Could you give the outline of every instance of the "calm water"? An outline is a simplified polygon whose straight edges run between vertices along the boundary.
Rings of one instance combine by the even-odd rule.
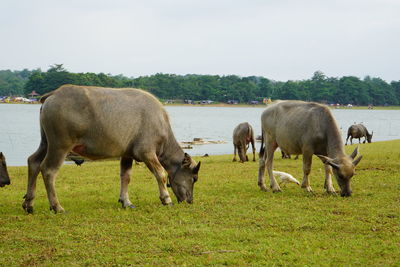
[[[166,108],[170,116],[173,130],[178,141],[190,141],[196,137],[202,138],[205,140],[217,140],[228,142],[223,144],[202,145],[194,146],[194,148],[186,150],[190,155],[217,154],[233,154],[232,136],[232,132],[235,126],[242,122],[247,121],[253,126],[256,135],[260,135],[260,116],[264,108],[250,107],[246,108],[238,107],[233,108],[227,107],[192,107],[168,106]],[[7,162],[9,166],[17,166],[26,165],[26,158],[36,150],[40,142],[39,119],[39,115],[40,105],[22,104],[0,104],[0,112],[2,121],[0,125],[0,150],[7,156]],[[348,127],[355,122],[359,123],[363,122],[369,130],[374,132],[373,141],[379,141],[396,139],[400,139],[400,111],[386,110],[358,110],[341,109],[337,110],[333,110],[334,115],[338,122],[345,140]]]

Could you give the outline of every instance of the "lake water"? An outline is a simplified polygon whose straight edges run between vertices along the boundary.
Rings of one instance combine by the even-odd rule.
[[[264,108],[256,107],[214,107],[166,106],[171,120],[173,130],[178,141],[190,141],[196,137],[212,141],[224,141],[228,143],[220,144],[198,145],[185,151],[192,155],[199,155],[233,154],[232,131],[237,124],[247,121],[253,126],[256,135],[261,134],[260,117]],[[39,118],[40,105],[26,104],[0,104],[1,121],[0,126],[0,149],[6,156],[8,166],[15,166],[27,165],[26,161],[28,156],[36,150],[40,141]],[[342,131],[343,140],[345,140],[348,127],[355,122],[363,122],[369,130],[374,132],[373,141],[400,139],[400,111],[392,110],[368,110],[334,109],[333,113]],[[259,144],[256,144],[258,151]],[[355,143],[359,141],[354,139]]]

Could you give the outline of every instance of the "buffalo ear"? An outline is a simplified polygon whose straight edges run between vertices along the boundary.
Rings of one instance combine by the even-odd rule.
[[[317,155],[321,160],[324,164],[327,164],[331,166],[336,169],[339,169],[340,168],[339,165],[332,161],[334,160],[330,158],[329,157],[321,155]]]
[[[359,163],[362,158],[362,155],[360,156],[356,159],[353,161],[353,165],[355,166]]]
[[[200,168],[201,162],[200,162],[193,168],[192,173],[194,174],[198,174]]]
[[[353,160],[356,156],[357,156],[359,148],[359,146],[357,146],[350,156]]]
[[[182,166],[185,167],[190,167],[192,161],[190,155],[186,153],[184,154],[184,158],[182,162]]]

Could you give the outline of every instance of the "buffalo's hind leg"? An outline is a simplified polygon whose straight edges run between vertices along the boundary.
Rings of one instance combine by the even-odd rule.
[[[33,202],[35,197],[36,185],[37,177],[40,171],[40,167],[41,163],[45,157],[46,156],[47,148],[47,143],[42,141],[37,151],[28,158],[28,181],[27,192],[24,197],[24,201],[22,205],[22,206],[25,211],[29,213],[33,213]]]
[[[267,188],[265,182],[265,169],[266,165],[265,165],[267,154],[266,156],[266,151],[264,151],[263,150],[262,155],[260,151],[259,160],[259,164],[258,181],[258,185],[262,191],[267,191]]]
[[[135,207],[131,202],[129,198],[128,190],[128,186],[130,182],[130,176],[132,168],[133,159],[131,158],[126,158],[122,157],[120,163],[120,178],[121,182],[120,195],[119,202],[121,203],[123,208],[129,207],[130,208],[135,208]]]
[[[50,145],[46,156],[41,164],[40,168],[41,170],[46,189],[48,198],[50,205],[50,210],[52,210],[56,213],[60,213],[64,211],[58,200],[55,189],[55,179],[57,175],[58,171],[60,167],[64,161],[67,154],[70,150],[69,148],[65,149],[58,147],[52,147]]]
[[[237,161],[236,158],[237,151],[237,147],[234,143],[234,157],[232,161],[234,162]]]

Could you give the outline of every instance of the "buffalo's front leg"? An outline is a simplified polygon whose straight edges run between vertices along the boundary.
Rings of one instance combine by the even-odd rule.
[[[168,192],[166,184],[167,184],[166,173],[164,169],[157,158],[155,154],[150,154],[152,155],[147,155],[145,160],[144,161],[146,165],[152,173],[153,173],[157,180],[159,189],[160,195],[159,197],[163,205],[171,205],[172,201]]]
[[[303,188],[308,192],[312,192],[312,189],[310,185],[309,178],[310,177],[308,177],[311,171],[312,158],[312,154],[308,153],[303,153],[303,178],[301,186]]]
[[[252,148],[253,154],[253,161],[255,161],[255,146],[254,137],[251,141]]]
[[[327,164],[323,164],[325,165],[325,180],[324,187],[326,190],[328,194],[334,194],[336,193],[332,183],[331,172],[332,174],[331,168],[332,167]]]
[[[273,192],[281,192],[281,189],[275,178],[273,174],[273,161],[274,153],[278,146],[276,142],[271,142],[270,140],[270,142],[266,144],[266,151],[267,157],[266,162],[266,166],[270,180],[270,188],[271,186]]]
[[[120,196],[119,201],[122,205],[123,208],[130,207],[128,208],[133,208],[135,207],[131,202],[129,198],[128,190],[128,186],[130,182],[130,175],[132,168],[133,159],[131,158],[126,158],[122,157],[120,163],[120,181],[121,179]]]

